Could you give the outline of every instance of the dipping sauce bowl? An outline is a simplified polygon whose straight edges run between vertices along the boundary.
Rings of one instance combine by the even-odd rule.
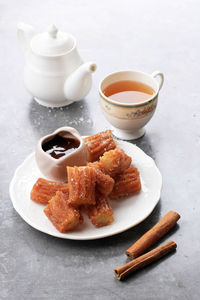
[[[67,166],[82,166],[86,165],[87,161],[87,150],[82,138],[76,129],[69,127],[61,127],[52,133],[41,138],[37,143],[35,157],[36,155],[36,161],[40,170],[44,176],[51,180],[62,181],[67,181]]]

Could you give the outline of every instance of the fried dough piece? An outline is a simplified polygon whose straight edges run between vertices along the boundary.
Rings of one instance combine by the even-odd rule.
[[[105,152],[101,158],[100,156],[99,164],[101,169],[103,169],[105,173],[113,177],[120,173],[126,169],[129,168],[130,165],[132,160],[122,149],[118,148],[116,148],[116,149]]]
[[[104,169],[99,162],[94,162],[92,163],[88,163],[88,167],[89,166],[95,169],[96,173],[96,190],[102,194],[102,195],[107,196],[109,195],[113,188],[114,184],[114,179],[110,176],[107,174],[106,174]]]
[[[86,166],[84,167],[67,167],[68,180],[69,192],[69,203],[75,206],[94,204],[96,203],[95,198],[96,173],[95,169],[91,167]]]
[[[100,156],[100,160],[96,162],[88,163],[88,166],[92,167],[112,177],[113,177],[120,173],[124,170],[130,167],[130,166],[132,159],[121,149],[117,147],[116,149],[105,152],[101,158]]]
[[[101,132],[91,136],[87,137],[83,139],[87,149],[89,158],[88,161],[93,162],[99,159],[99,157],[103,155],[103,153],[112,149],[114,149],[116,148],[116,144],[112,136],[112,132],[111,130],[108,130]]]
[[[68,184],[63,182],[57,182],[51,181],[41,178],[39,178],[34,185],[31,192],[31,200],[41,204],[47,204],[51,198],[55,195],[57,191],[62,191],[62,192],[67,194],[68,195],[69,190],[68,188]]]
[[[62,192],[58,191],[55,196],[53,196],[47,205],[44,209],[44,212],[49,219],[57,229],[59,231],[62,233],[65,233],[74,229],[81,223],[83,222],[83,219],[78,210],[70,205],[68,202],[68,196]]]
[[[96,194],[96,203],[95,205],[91,205],[87,207],[87,213],[90,219],[94,226],[99,227],[105,226],[111,224],[114,220],[113,215],[113,211],[105,197],[99,194]]]
[[[100,171],[101,170],[96,169],[96,190],[102,195],[106,197],[107,196],[110,194],[114,186],[114,179],[108,175],[105,174]]]
[[[130,168],[125,170],[120,174],[115,177],[115,184],[113,189],[110,195],[109,196],[110,199],[115,199],[126,196],[134,194],[137,194],[141,189],[141,185],[139,173],[137,169],[138,168],[132,167]]]
[[[94,161],[96,162],[90,162],[86,165],[100,171],[105,174],[106,174],[104,169],[102,165],[99,161]]]

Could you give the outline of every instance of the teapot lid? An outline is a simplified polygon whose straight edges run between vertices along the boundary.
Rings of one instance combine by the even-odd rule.
[[[41,33],[34,36],[31,42],[31,47],[34,53],[44,56],[55,56],[62,55],[69,51],[74,47],[75,43],[75,39],[69,34],[59,31],[55,25],[50,25],[47,32]]]

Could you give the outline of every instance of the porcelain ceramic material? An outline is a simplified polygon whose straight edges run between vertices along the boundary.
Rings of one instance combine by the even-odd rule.
[[[86,165],[87,161],[87,150],[82,138],[79,134],[74,128],[70,127],[61,127],[55,131],[51,134],[41,138],[38,143],[36,149],[36,154],[35,152],[36,160],[37,164],[42,174],[49,179],[53,180],[62,181],[67,181],[67,173],[66,166],[81,166]],[[69,138],[73,138],[77,139],[80,143],[79,147],[71,153],[62,157],[58,159],[53,158],[53,157],[45,152],[42,148],[42,144],[52,139],[55,135],[59,135],[63,137]]]
[[[158,97],[159,92],[163,84],[164,78],[163,74],[157,71],[153,72],[151,75],[146,73],[135,71],[121,71],[109,75],[101,82],[99,87],[100,101],[101,107],[106,118],[113,127],[113,134],[118,138],[127,140],[136,139],[144,135],[145,131],[144,127],[149,121],[152,117],[155,111],[157,105]],[[138,81],[148,85],[154,89],[155,94],[150,98],[142,103],[130,104],[126,104],[117,102],[107,97],[103,94],[103,90],[109,85],[113,83],[122,80],[127,80]],[[161,78],[159,82],[155,79],[157,77]]]
[[[57,231],[56,229],[48,219],[43,212],[44,206],[36,203],[30,200],[30,193],[33,185],[36,181],[42,175],[37,166],[34,153],[27,157],[25,161],[18,167],[10,184],[10,195],[14,208],[27,223],[36,229],[50,235],[65,239],[84,240],[89,240],[102,238],[114,235],[130,228],[143,221],[151,213],[158,202],[160,197],[162,182],[162,178],[160,173],[153,160],[140,149],[136,146],[127,142],[121,141],[117,141],[117,146],[121,147],[126,153],[132,157],[132,162],[138,169],[140,173],[142,185],[142,191],[138,194],[119,201],[109,201],[114,211],[114,223],[108,226],[96,228],[91,224],[86,216],[84,216],[84,224],[75,231],[69,233],[63,234]]]
[[[96,70],[96,66],[93,62],[84,63],[78,53],[75,38],[71,35],[58,30],[55,25],[50,26],[47,32],[36,34],[33,27],[24,23],[20,23],[18,26],[18,37],[26,58],[26,63],[24,73],[24,82],[27,89],[39,104],[50,107],[60,107],[82,99],[87,95],[91,88],[92,82],[92,73]]]

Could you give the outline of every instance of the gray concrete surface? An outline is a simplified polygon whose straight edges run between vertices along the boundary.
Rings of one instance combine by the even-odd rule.
[[[200,295],[200,207],[199,202],[200,186],[199,182],[200,174],[200,83],[200,44],[199,40],[200,24],[199,20],[200,4],[197,0],[188,1],[184,0],[168,1],[148,0],[134,1],[129,0],[117,1],[89,1],[83,0],[71,1],[65,0],[28,1],[0,0],[0,80],[1,84],[0,93],[1,108],[0,113],[1,142],[0,169],[0,299],[18,300],[27,299],[138,299],[199,299]],[[8,188],[15,169],[34,148],[38,138],[63,125],[72,125],[84,135],[91,134],[109,127],[100,110],[97,91],[99,82],[108,72],[127,68],[151,72],[158,69],[165,74],[165,82],[161,92],[158,108],[154,117],[147,127],[147,134],[135,143],[154,159],[163,176],[163,187],[159,204],[148,218],[137,226],[123,233],[112,237],[94,241],[74,241],[57,239],[37,231],[24,222],[15,211],[9,197]],[[16,25],[19,20],[31,24],[39,31],[44,30],[52,21],[63,30],[70,32],[77,37],[80,52],[85,60],[95,60],[98,66],[91,92],[83,101],[61,109],[49,109],[39,106],[25,90],[22,78],[24,59],[16,37]],[[175,210],[182,215],[178,226],[160,242],[172,239],[178,243],[177,252],[142,270],[123,282],[114,279],[113,268],[127,262],[124,252],[127,247],[153,225],[163,215],[170,210]]]

